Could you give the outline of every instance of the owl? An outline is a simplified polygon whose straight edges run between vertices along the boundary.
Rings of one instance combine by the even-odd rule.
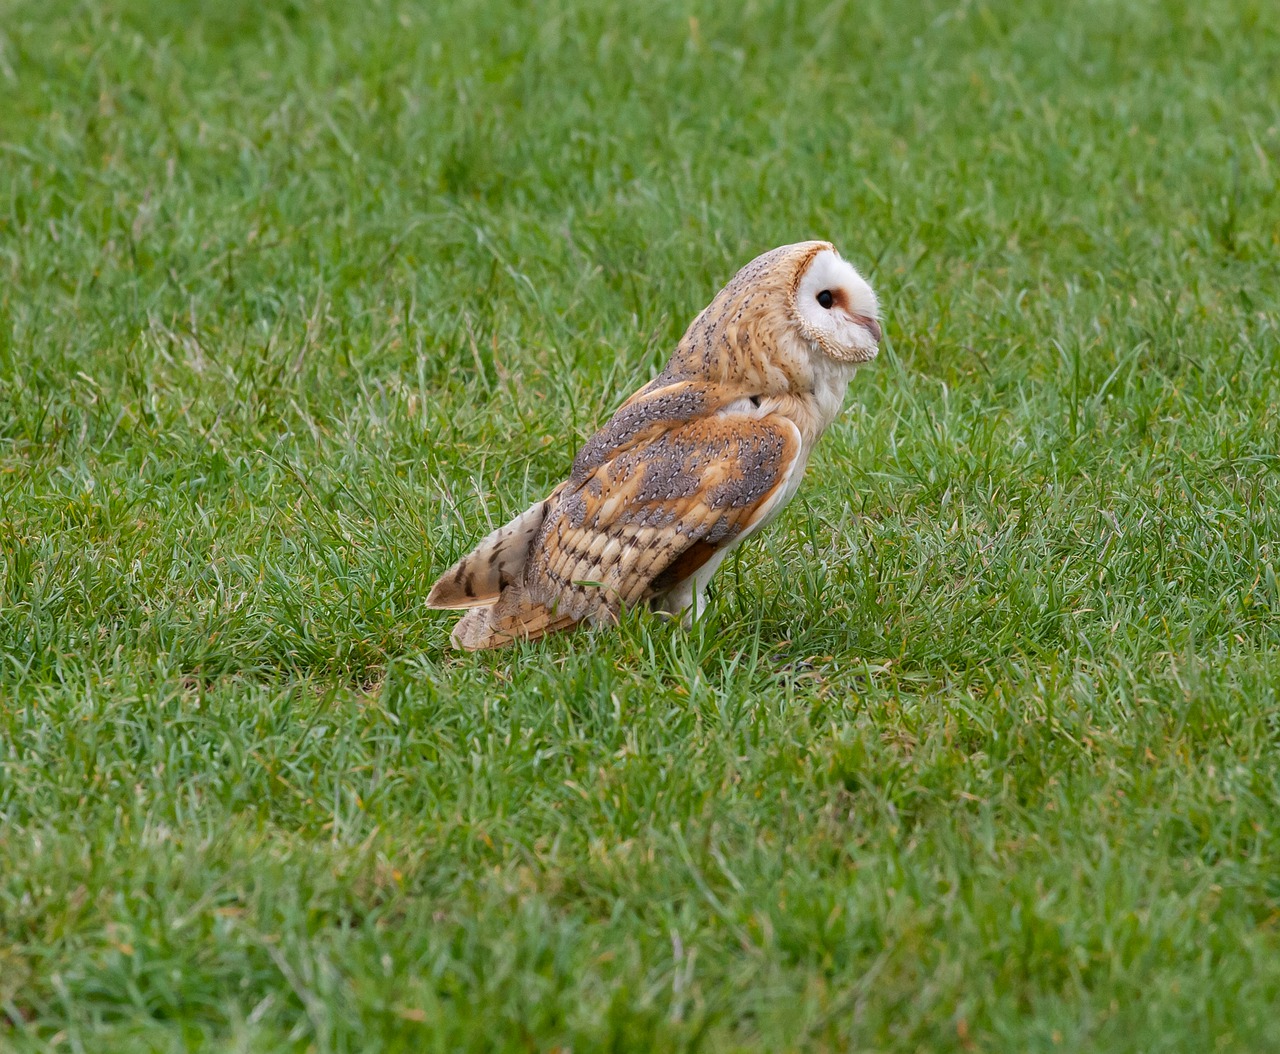
[[[488,536],[439,578],[426,598],[429,608],[469,609],[451,633],[454,646],[468,650],[494,648],[588,623],[613,623],[622,609],[642,604],[689,619],[703,607],[704,589],[727,553],[772,521],[796,493],[815,443],[838,414],[853,371],[876,357],[882,336],[877,299],[868,282],[825,241],[810,241],[774,248],[745,265],[692,322],[663,371],[632,395],[577,453],[568,477],[546,497]]]

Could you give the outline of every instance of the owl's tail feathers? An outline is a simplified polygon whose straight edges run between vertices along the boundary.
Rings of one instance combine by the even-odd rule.
[[[551,499],[555,497],[555,491],[549,498],[536,504],[480,541],[475,549],[446,571],[434,584],[426,600],[427,607],[441,609],[463,609],[492,604],[504,590],[521,579],[528,557],[529,547],[542,524]]]
[[[553,632],[573,627],[580,620],[571,616],[558,614],[553,608],[520,594],[514,589],[503,593],[497,602],[485,607],[472,608],[455,626],[451,638],[455,648],[470,651],[498,648],[512,643],[517,640],[533,640]]]

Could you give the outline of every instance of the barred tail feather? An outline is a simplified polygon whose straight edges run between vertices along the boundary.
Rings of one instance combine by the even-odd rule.
[[[466,555],[442,575],[433,586],[426,600],[426,606],[438,609],[463,609],[492,604],[507,587],[519,581],[524,571],[531,542],[543,523],[551,497],[532,506],[514,519],[485,537],[472,552]]]

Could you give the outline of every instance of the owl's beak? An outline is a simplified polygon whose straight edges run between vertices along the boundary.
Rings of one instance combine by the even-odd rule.
[[[873,337],[877,345],[881,342],[883,334],[880,323],[873,317],[861,315],[854,316],[856,322],[867,330]]]

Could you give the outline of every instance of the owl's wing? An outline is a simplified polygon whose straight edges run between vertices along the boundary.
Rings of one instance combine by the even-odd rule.
[[[799,462],[801,438],[798,428],[784,416],[723,412],[683,421],[671,421],[659,432],[576,461],[574,472],[553,508],[549,509],[531,549],[524,585],[531,599],[545,605],[560,618],[599,617],[661,593],[685,580],[721,549],[764,521],[778,502]]]

